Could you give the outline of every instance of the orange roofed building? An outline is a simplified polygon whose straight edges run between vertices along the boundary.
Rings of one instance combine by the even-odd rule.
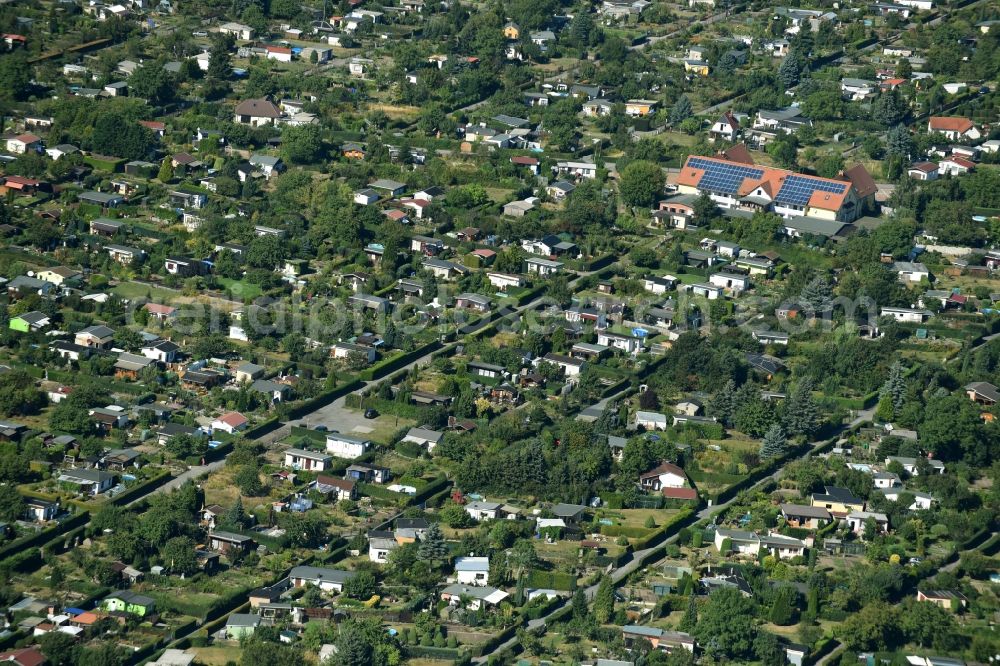
[[[874,192],[859,193],[856,185],[862,182],[860,167],[855,167],[841,180],[817,177],[769,167],[748,164],[723,157],[708,157],[691,155],[687,160],[676,181],[680,193],[699,195],[706,192],[721,208],[754,212],[759,211],[774,212],[787,220],[804,218],[848,224],[865,214],[866,199],[873,196]],[[866,180],[865,189],[870,189],[870,185]]]

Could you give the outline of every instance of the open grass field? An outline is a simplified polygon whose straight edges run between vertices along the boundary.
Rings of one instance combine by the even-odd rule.
[[[381,111],[391,118],[409,120],[415,119],[419,115],[420,111],[419,107],[404,105],[397,105],[382,103],[371,104],[373,110]]]
[[[191,648],[191,650],[196,656],[196,662],[208,666],[223,666],[231,662],[238,663],[242,654],[242,650],[239,646],[214,647],[203,647]]]

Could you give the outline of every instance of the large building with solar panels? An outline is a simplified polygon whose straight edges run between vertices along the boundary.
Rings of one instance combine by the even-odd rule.
[[[720,157],[689,156],[677,179],[678,191],[683,194],[708,194],[721,208],[773,212],[787,219],[806,218],[849,224],[865,214],[864,200],[852,182],[816,177],[779,169],[731,161]]]

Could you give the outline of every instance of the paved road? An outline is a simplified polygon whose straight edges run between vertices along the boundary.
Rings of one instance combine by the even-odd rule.
[[[667,34],[651,37],[639,44],[630,46],[628,50],[641,50],[658,42],[679,35],[686,30],[688,25],[683,28],[679,28]],[[693,20],[692,23],[700,23],[704,25],[708,25],[724,19],[728,16],[728,12],[723,12],[702,20]]]
[[[180,487],[189,480],[194,480],[202,475],[219,469],[225,465],[225,458],[205,465],[193,466],[186,471],[175,477],[170,481],[162,485],[146,494],[136,498],[128,503],[127,506],[131,506],[139,502],[144,501],[151,496],[157,494],[174,490]]]
[[[644,561],[657,551],[661,551],[677,540],[679,535],[675,534],[658,545],[647,549],[635,552],[627,563],[610,573],[612,580],[616,585],[642,566]],[[542,617],[527,623],[527,629],[544,631],[547,627],[546,623],[569,603],[569,598]],[[845,432],[871,420],[875,409],[861,410],[852,421],[839,429],[838,434]],[[696,521],[707,519],[720,512],[730,505],[735,499],[735,497],[721,504],[703,508],[696,515]],[[473,659],[474,663],[485,663],[491,655],[497,655],[518,645],[518,639],[514,637],[483,656]],[[773,473],[755,484],[755,488],[775,480],[783,469],[782,465]],[[599,586],[593,585],[584,590],[587,600],[592,601]],[[831,440],[829,439],[813,442],[811,451],[806,454],[808,456]]]

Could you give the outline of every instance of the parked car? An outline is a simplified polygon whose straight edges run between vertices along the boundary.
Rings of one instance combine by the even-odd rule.
[[[364,418],[369,419],[375,419],[378,415],[378,411],[372,408],[367,408],[364,413]]]

